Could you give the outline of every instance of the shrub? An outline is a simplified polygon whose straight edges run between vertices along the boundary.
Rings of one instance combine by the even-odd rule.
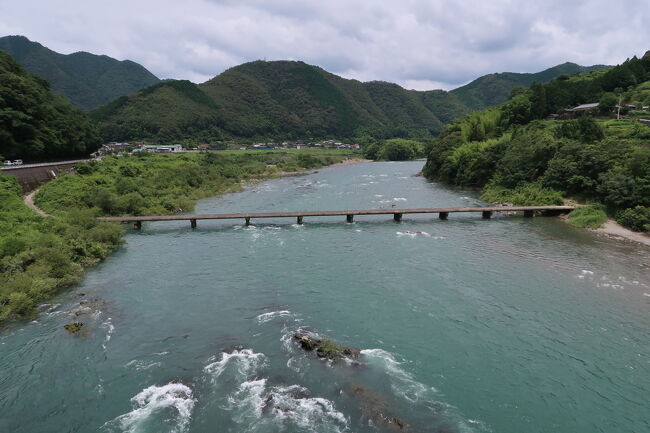
[[[607,217],[604,206],[600,205],[592,205],[588,206],[580,207],[571,212],[569,215],[568,223],[576,227],[594,229],[598,228],[607,221]]]
[[[495,203],[511,203],[520,206],[563,205],[563,193],[549,188],[544,188],[532,183],[512,189],[509,189],[493,185],[488,185],[481,197],[482,200]]]
[[[632,230],[642,232],[646,232],[650,231],[650,207],[642,206],[636,206],[636,207],[625,209],[617,214],[616,219],[620,224]]]
[[[8,304],[13,312],[17,314],[25,314],[29,312],[34,306],[34,302],[27,294],[19,292],[13,292],[8,297]]]

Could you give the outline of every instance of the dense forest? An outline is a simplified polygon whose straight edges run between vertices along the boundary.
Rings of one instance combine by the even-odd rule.
[[[545,84],[534,84],[528,89],[516,89],[508,102],[496,107],[473,113],[448,126],[432,144],[424,172],[428,178],[459,185],[484,188],[484,198],[490,201],[513,202],[517,204],[558,204],[566,197],[594,203],[593,212],[605,216],[605,211],[633,230],[650,230],[650,128],[637,120],[645,112],[633,110],[650,104],[650,51],[641,59],[635,57],[612,69],[574,76],[561,76]],[[546,120],[549,115],[562,112],[564,108],[598,101],[597,112],[564,121]],[[625,111],[632,109],[623,120],[615,120],[612,113],[619,99]]]
[[[72,106],[65,98],[50,91],[49,84],[45,79],[28,73],[7,53],[0,51],[0,156],[5,158],[40,159],[87,155],[97,149],[101,142],[96,127],[80,109]]]
[[[168,155],[143,154],[126,157],[106,157],[102,160],[77,165],[75,174],[64,175],[42,187],[37,196],[37,204],[53,215],[45,218],[27,207],[21,197],[22,191],[14,177],[0,174],[0,322],[10,318],[28,317],[39,303],[53,296],[62,289],[80,282],[84,268],[99,262],[122,243],[123,230],[119,225],[97,222],[96,216],[121,214],[172,214],[181,211],[191,211],[197,198],[216,195],[241,188],[241,182],[263,179],[287,171],[315,168],[341,161],[352,154],[348,151],[302,151],[276,152],[265,151]]]
[[[85,52],[78,52],[66,55],[55,52],[22,36],[8,36],[0,38],[0,49],[7,52],[29,72],[48,80],[53,91],[66,97],[75,105],[85,110],[93,109],[105,104],[119,97],[129,94],[160,81],[157,77],[142,66],[132,61],[120,61],[104,55],[96,55]]]
[[[278,61],[272,62],[256,61],[233,67],[205,83],[198,85],[185,81],[167,81],[119,99],[93,112],[92,116],[100,123],[102,137],[107,140],[120,140],[153,139],[165,142],[188,140],[206,142],[241,137],[264,140],[268,138],[301,139],[332,137],[347,139],[366,144],[378,139],[428,139],[443,131],[444,125],[472,111],[455,93],[440,90],[426,91],[406,90],[395,84],[375,81],[366,83],[341,78],[322,69],[302,62]],[[504,74],[495,78],[473,83],[466,89],[459,89],[459,95],[482,105],[506,100],[512,88],[528,79],[530,74]],[[540,79],[550,79],[554,73],[583,70],[576,66],[545,71]]]

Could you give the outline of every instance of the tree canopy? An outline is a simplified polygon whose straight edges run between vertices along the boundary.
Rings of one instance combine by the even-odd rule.
[[[24,160],[87,155],[96,150],[100,143],[99,135],[94,125],[81,110],[72,106],[65,98],[50,91],[48,82],[42,78],[28,73],[7,53],[0,51],[0,154],[9,159],[20,158]]]

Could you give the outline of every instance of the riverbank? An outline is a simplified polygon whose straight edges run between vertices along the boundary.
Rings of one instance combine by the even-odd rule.
[[[198,200],[240,190],[243,183],[271,178],[280,171],[313,169],[341,162],[354,156],[354,152],[335,150],[307,150],[298,152],[282,152],[264,151],[222,155],[208,154],[151,155],[122,157],[106,157],[100,162],[77,164],[76,173],[64,175],[44,185],[38,190],[23,197],[15,177],[0,175],[0,323],[7,319],[31,317],[34,313],[36,305],[48,300],[66,288],[73,286],[83,279],[85,269],[102,261],[122,243],[124,232],[120,225],[98,222],[95,217],[115,215],[166,215],[191,211]]]
[[[361,158],[351,158],[335,163],[324,166],[329,168],[334,167],[351,165],[368,162],[374,162],[373,160]],[[288,176],[294,176],[314,173],[316,170],[300,170],[298,171],[280,171],[277,177]]]
[[[646,233],[635,232],[624,227],[617,223],[612,219],[608,219],[600,228],[591,230],[592,231],[598,234],[607,236],[616,239],[624,239],[629,240],[643,244],[650,247],[650,236]]]

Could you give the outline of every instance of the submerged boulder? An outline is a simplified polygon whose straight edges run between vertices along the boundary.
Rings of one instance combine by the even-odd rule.
[[[68,324],[64,325],[64,329],[71,333],[72,334],[78,334],[84,327],[84,323],[80,322],[73,322]]]
[[[299,343],[302,348],[307,351],[315,351],[317,356],[324,359],[336,360],[344,358],[348,358],[355,361],[359,360],[360,356],[360,350],[356,348],[342,346],[329,339],[323,339],[312,336],[306,333],[301,333],[299,332],[294,334],[294,337]]]
[[[356,400],[359,405],[363,419],[368,422],[387,431],[404,432],[410,431],[410,427],[408,423],[401,418],[397,417],[390,413],[390,408],[388,402],[380,395],[374,391],[364,386],[356,384],[347,384],[346,391]]]

